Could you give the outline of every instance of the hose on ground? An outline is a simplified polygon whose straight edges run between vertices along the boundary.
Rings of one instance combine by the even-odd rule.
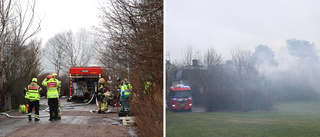
[[[72,105],[63,106],[59,106],[62,108],[67,107],[73,107],[87,105],[91,103],[95,95],[96,94],[92,94],[92,96],[90,100],[91,101],[89,101],[86,103],[74,105],[70,104]],[[12,116],[7,113],[0,113],[0,115],[4,115],[8,117],[9,118],[19,118],[17,119],[22,118],[28,118],[28,116],[24,115],[26,116]],[[44,117],[50,117],[50,115],[39,115],[39,118]],[[49,107],[44,110],[47,112],[49,112]],[[96,100],[96,104],[98,105],[97,102]],[[34,116],[31,117],[34,118]]]

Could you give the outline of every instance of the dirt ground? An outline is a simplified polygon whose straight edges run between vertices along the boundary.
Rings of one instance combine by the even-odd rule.
[[[3,115],[0,115],[0,136],[64,136],[117,136],[121,137],[132,136],[137,136],[134,131],[133,127],[124,125],[122,123],[119,119],[117,111],[117,108],[112,108],[112,111],[110,113],[104,114],[91,113],[90,110],[96,110],[96,104],[92,103],[88,105],[81,105],[81,103],[76,103],[67,102],[61,99],[61,106],[68,106],[61,108],[62,116],[62,120],[53,121],[49,121],[49,113],[44,110],[46,109],[40,109],[40,121],[34,121],[34,117],[32,121],[28,121],[26,114],[19,114],[18,111],[14,111],[7,114],[14,116],[25,116],[25,118],[9,118]],[[47,105],[46,99],[42,99],[40,103],[42,106]],[[32,115],[34,115],[34,111]]]

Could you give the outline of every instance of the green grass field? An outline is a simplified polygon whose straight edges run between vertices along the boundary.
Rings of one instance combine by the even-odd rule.
[[[320,136],[320,102],[292,102],[288,103],[280,103],[274,107],[278,109],[270,112],[245,112],[241,113],[233,112],[215,112],[193,113],[184,113],[167,111],[166,118],[166,137],[186,137],[193,136],[191,137],[206,136],[210,137],[213,136],[232,136],[236,137],[247,136],[257,136],[261,137],[264,136],[289,137],[300,136],[307,137]]]

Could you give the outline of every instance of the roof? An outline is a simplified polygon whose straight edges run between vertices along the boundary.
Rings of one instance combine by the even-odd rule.
[[[181,91],[190,90],[192,89],[188,86],[181,86],[177,85],[179,86],[170,87],[169,90],[170,91]]]
[[[101,67],[72,67],[69,69],[69,73],[72,74],[101,74]]]

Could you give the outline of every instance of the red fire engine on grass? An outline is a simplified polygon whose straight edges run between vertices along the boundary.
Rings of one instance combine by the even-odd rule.
[[[98,82],[99,78],[104,78],[106,82],[107,81],[109,80],[108,73],[107,69],[104,67],[97,66],[93,67],[72,67],[69,69],[70,83],[70,94],[69,100],[75,101],[73,100],[78,100],[79,97],[82,98],[84,94],[83,93],[82,86],[86,83],[90,96],[91,99],[91,97],[93,92],[97,91],[98,86]],[[105,87],[104,92],[109,91],[109,88],[106,84]]]
[[[168,90],[168,96],[169,96],[167,104],[168,108],[172,110],[182,110],[191,111],[192,109],[192,102],[193,102],[191,94],[192,94],[191,88],[188,86],[180,85],[176,85],[178,86],[170,87]]]

